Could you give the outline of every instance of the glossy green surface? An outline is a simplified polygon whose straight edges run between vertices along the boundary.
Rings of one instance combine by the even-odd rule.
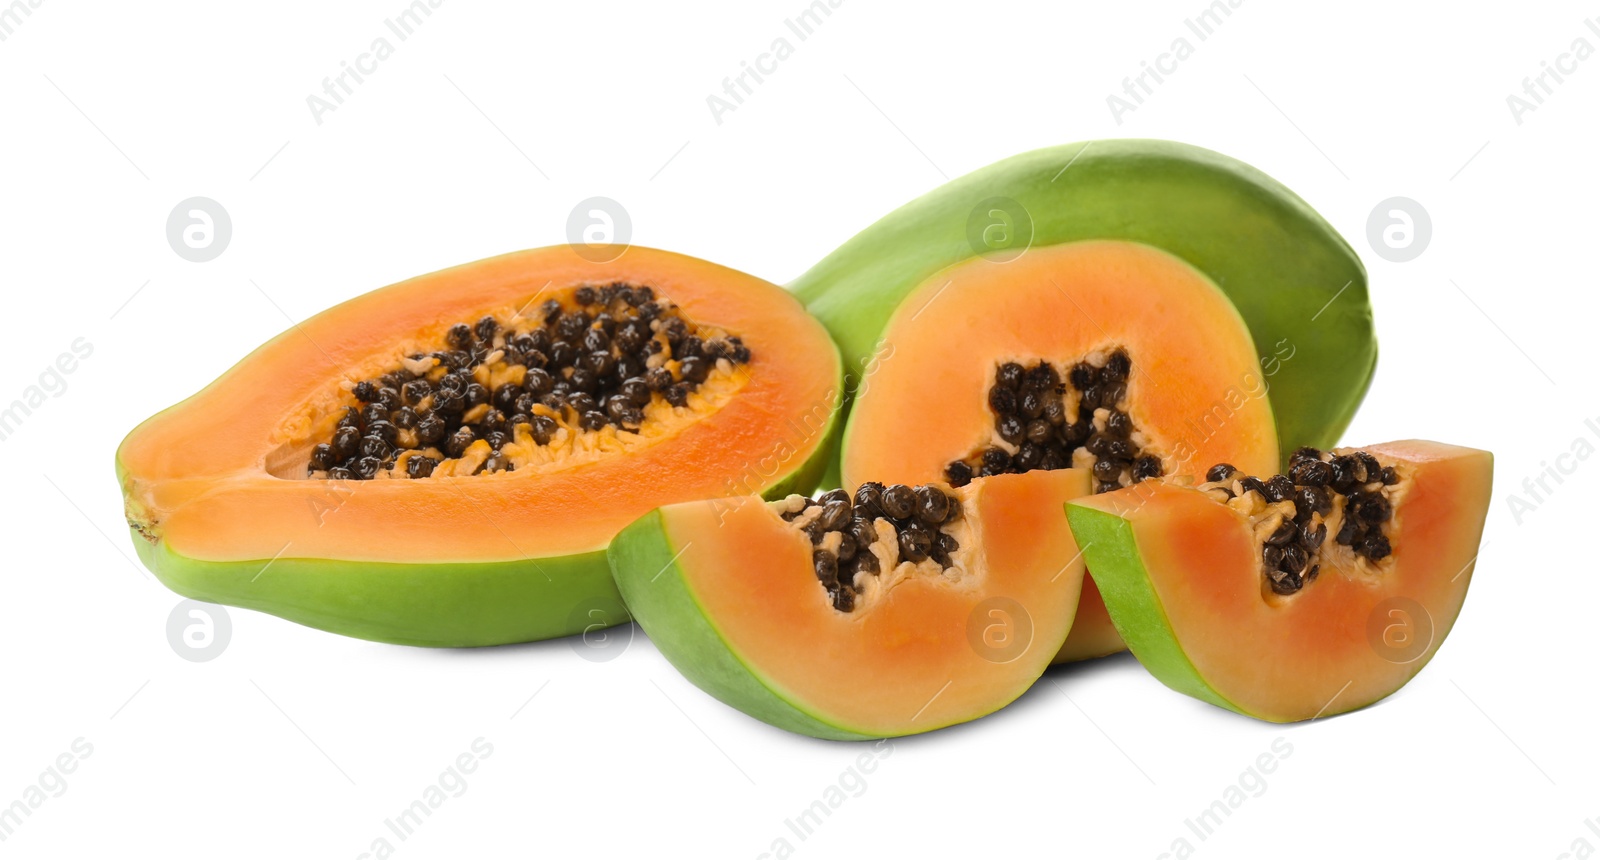
[[[1247,713],[1220,695],[1207,684],[1187,656],[1173,633],[1160,599],[1152,586],[1141,556],[1132,524],[1116,514],[1099,509],[1067,503],[1065,510],[1075,539],[1083,549],[1085,562],[1094,572],[1095,580],[1117,632],[1144,667],[1160,681],[1173,689],[1215,705],[1242,713]]]
[[[1077,143],[1024,153],[963,176],[894,211],[861,232],[789,285],[826,325],[842,349],[852,385],[869,365],[891,314],[910,291],[945,268],[979,256],[991,260],[1002,277],[1004,262],[1029,248],[1090,239],[1119,239],[1153,245],[1185,260],[1213,280],[1237,306],[1261,354],[1283,455],[1302,445],[1332,447],[1350,421],[1369,387],[1378,353],[1364,267],[1350,245],[1304,201],[1260,171],[1226,156],[1186,144],[1147,140],[1108,140]]]
[[[629,621],[603,550],[570,555],[488,562],[429,564],[379,563],[332,559],[285,558],[224,562],[190,559],[129,529],[140,559],[170,589],[187,597],[270,613],[308,626],[353,637],[400,644],[448,647],[482,646],[544,640]],[[805,463],[765,493],[766,498],[781,498],[792,492],[811,493],[831,459],[832,443],[825,440]],[[841,421],[835,411],[825,432],[829,441],[837,435]]]
[[[733,652],[695,598],[685,578],[680,549],[672,545],[660,510],[650,513],[623,530],[613,542],[608,554],[616,584],[638,623],[669,662],[698,687],[727,704],[755,718],[789,731],[826,739],[857,740],[876,736],[856,732],[808,713],[774,691]]]
[[[369,640],[421,646],[484,646],[567,636],[595,623],[618,624],[629,620],[609,576],[603,551],[561,557],[486,563],[432,564],[395,564],[288,558],[230,562],[197,561],[177,554],[163,544],[151,544],[135,531],[132,538],[144,563],[173,591],[190,598],[263,611],[315,628]],[[590,608],[602,614],[590,618]]]

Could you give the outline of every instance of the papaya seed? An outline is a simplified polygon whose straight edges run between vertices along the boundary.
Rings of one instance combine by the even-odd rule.
[[[533,314],[504,320],[491,315],[447,327],[435,352],[413,352],[401,366],[354,383],[329,438],[309,448],[306,472],[366,479],[397,465],[404,450],[418,451],[400,466],[408,477],[429,477],[443,461],[420,452],[438,444],[446,456],[457,457],[476,438],[490,439],[497,454],[525,426],[535,445],[550,445],[564,420],[574,433],[595,432],[607,426],[642,431],[650,404],[658,400],[685,407],[689,394],[717,370],[705,357],[685,368],[682,382],[662,367],[647,367],[647,359],[663,350],[649,330],[652,320],[699,356],[714,341],[717,359],[747,364],[752,354],[735,335],[703,335],[670,303],[656,301],[654,289],[618,283],[599,288],[580,284],[567,298],[547,298]],[[512,471],[516,465],[509,456],[483,463],[475,472]],[[541,403],[557,417],[533,414]],[[668,351],[667,359],[687,360]],[[361,460],[377,459],[377,469]]]
[[[1294,505],[1293,519],[1285,518],[1265,536],[1257,531],[1263,568],[1273,594],[1290,596],[1314,581],[1334,547],[1345,547],[1352,556],[1375,564],[1394,553],[1390,537],[1383,528],[1394,516],[1396,502],[1389,488],[1401,483],[1403,476],[1394,466],[1385,466],[1366,450],[1337,455],[1304,446],[1290,455],[1288,472],[1262,479],[1250,475],[1236,478],[1240,494],[1255,490],[1267,505],[1288,501]],[[1230,485],[1238,474],[1232,465],[1220,462],[1206,472],[1207,483],[1200,486],[1203,491],[1221,490],[1227,500],[1234,496]],[[1338,529],[1329,545],[1330,517],[1337,517]]]

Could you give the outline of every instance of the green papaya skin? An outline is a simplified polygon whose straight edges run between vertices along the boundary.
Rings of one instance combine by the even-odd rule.
[[[1174,635],[1161,602],[1150,583],[1131,523],[1111,513],[1068,503],[1064,508],[1074,535],[1085,548],[1086,561],[1103,573],[1094,580],[1107,606],[1117,608],[1110,618],[1118,633],[1148,671],[1172,689],[1201,700],[1248,716],[1249,712],[1218,694],[1201,676]]]
[[[362,639],[396,644],[443,647],[486,646],[567,636],[594,624],[610,626],[630,620],[614,588],[594,571],[605,570],[605,551],[533,560],[448,564],[400,564],[288,558],[230,562],[211,562],[182,557],[163,544],[153,544],[134,531],[133,538],[141,559],[167,587],[185,597],[266,612],[314,628]],[[599,613],[584,619],[589,610]]]
[[[1284,456],[1301,446],[1329,447],[1336,443],[1366,393],[1376,366],[1377,348],[1364,266],[1350,245],[1304,201],[1260,171],[1227,156],[1187,144],[1152,140],[1104,140],[1069,144],[1021,154],[960,177],[890,213],[852,238],[789,285],[831,332],[843,351],[852,392],[871,363],[890,317],[910,291],[948,267],[981,256],[998,265],[1026,249],[1094,238],[1147,243],[1183,259],[1214,281],[1234,302],[1258,347]],[[992,211],[1010,210],[1010,224]],[[984,230],[1001,224],[1011,235]]]
[[[428,647],[476,647],[544,640],[627,623],[631,619],[614,583],[604,547],[585,553],[490,562],[409,564],[290,557],[222,562],[188,558],[161,541],[151,541],[137,527],[129,531],[140,560],[172,591],[189,598],[261,611],[313,628],[372,641]],[[834,409],[825,432],[825,442],[798,468],[763,494],[766,499],[780,499],[792,493],[811,494],[833,458],[834,442],[843,423]]]
[[[612,572],[621,595],[664,656],[694,684],[727,704],[772,725],[801,734],[830,740],[863,740],[878,737],[835,724],[800,709],[772,691],[759,674],[736,656],[693,597],[680,562],[681,551],[671,544],[659,509],[626,527],[612,543],[608,553]]]

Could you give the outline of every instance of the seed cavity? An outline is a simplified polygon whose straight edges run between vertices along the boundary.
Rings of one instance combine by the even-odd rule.
[[[839,488],[814,499],[794,495],[774,504],[786,522],[806,535],[813,547],[812,566],[835,611],[853,612],[869,577],[877,577],[906,561],[918,566],[930,561],[941,573],[958,567],[952,557],[962,546],[955,532],[963,516],[962,500],[935,483],[916,486],[867,482],[858,487],[854,496]]]
[[[1403,493],[1405,477],[1397,465],[1385,465],[1366,451],[1337,454],[1305,446],[1291,454],[1288,472],[1263,479],[1244,475],[1229,463],[1218,464],[1209,469],[1198,489],[1250,516],[1259,545],[1265,583],[1277,595],[1293,595],[1316,579],[1322,566],[1337,556],[1334,547],[1346,548],[1354,561],[1365,562],[1368,569],[1383,572],[1382,561],[1393,553],[1388,530],[1396,504]]]
[[[511,471],[532,461],[530,449],[578,437],[574,448],[584,448],[583,438],[603,433],[640,434],[655,416],[692,405],[691,396],[707,384],[732,377],[737,367],[751,362],[752,353],[739,336],[692,324],[670,300],[658,296],[652,287],[618,283],[576,286],[506,320],[492,315],[448,327],[436,351],[411,354],[377,377],[355,382],[328,439],[312,447],[306,473],[313,478],[367,481],[378,477],[421,478]]]
[[[954,488],[966,485],[974,477],[1045,469],[1086,468],[1093,472],[1095,492],[1113,491],[1165,473],[1162,459],[1135,424],[1128,410],[1128,385],[1133,363],[1124,348],[1096,351],[1063,371],[1043,359],[1028,368],[1015,361],[998,364],[986,400],[994,419],[993,438],[964,457],[951,461],[945,468],[945,478]]]

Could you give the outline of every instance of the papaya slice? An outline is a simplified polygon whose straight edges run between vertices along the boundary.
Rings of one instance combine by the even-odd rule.
[[[1244,323],[1225,295],[1200,271],[1158,248],[1134,242],[1093,240],[1035,249],[1002,267],[977,259],[937,272],[909,294],[883,328],[880,359],[861,383],[844,433],[841,454],[842,480],[851,486],[869,478],[906,482],[945,480],[958,485],[976,476],[1075,467],[1092,471],[1096,492],[1118,489],[1152,477],[1196,473],[1221,460],[1267,475],[1279,461],[1266,377]],[[1092,586],[1060,661],[1101,656],[1123,648]]]
[[[1197,487],[1157,481],[1067,504],[1067,516],[1095,574],[1115,625],[1141,663],[1167,686],[1213,704],[1274,723],[1304,720],[1358,709],[1390,695],[1410,680],[1433,657],[1458,617],[1473,573],[1490,498],[1493,459],[1490,452],[1424,441],[1402,441],[1325,453],[1307,448],[1294,452],[1289,473],[1261,479],[1219,463]]]
[[[854,503],[840,491],[815,502],[796,497],[764,505],[754,496],[665,506],[632,524],[614,540],[608,555],[619,588],[639,624],[670,662],[698,687],[751,716],[792,732],[830,739],[880,738],[924,732],[987,715],[1015,699],[1042,674],[1072,625],[1084,568],[1059,506],[1089,490],[1089,475],[1080,469],[981,478],[960,489],[924,484],[911,500],[898,498],[911,488],[892,485],[858,491]],[[935,521],[946,550],[922,551],[917,524]],[[877,533],[845,554],[838,551],[859,527],[852,523],[871,523]],[[858,554],[875,562],[836,565],[838,558]]]
[[[942,270],[973,260],[1001,271],[1046,248],[1086,240],[1117,240],[1151,245],[1183,260],[1221,288],[1238,308],[1264,361],[1271,365],[1272,405],[1281,450],[1335,444],[1370,386],[1377,350],[1364,266],[1349,244],[1303,200],[1261,171],[1225,155],[1182,143],[1154,140],[1098,140],[1051,147],[1017,155],[956,179],[886,215],[845,243],[790,284],[841,344],[852,388],[883,361],[885,330],[902,307]],[[961,342],[988,325],[980,314],[950,338]]]
[[[815,485],[835,434],[841,363],[828,334],[787,291],[749,275],[684,256],[632,246],[610,263],[594,263],[565,246],[513,253],[429,274],[362,295],[308,319],[259,348],[201,392],[140,424],[120,445],[116,462],[132,534],[142,559],[169,587],[190,597],[262,610],[308,625],[367,639],[436,646],[484,645],[543,639],[626,618],[605,562],[604,549],[621,528],[661,504],[726,495],[808,493]]]

